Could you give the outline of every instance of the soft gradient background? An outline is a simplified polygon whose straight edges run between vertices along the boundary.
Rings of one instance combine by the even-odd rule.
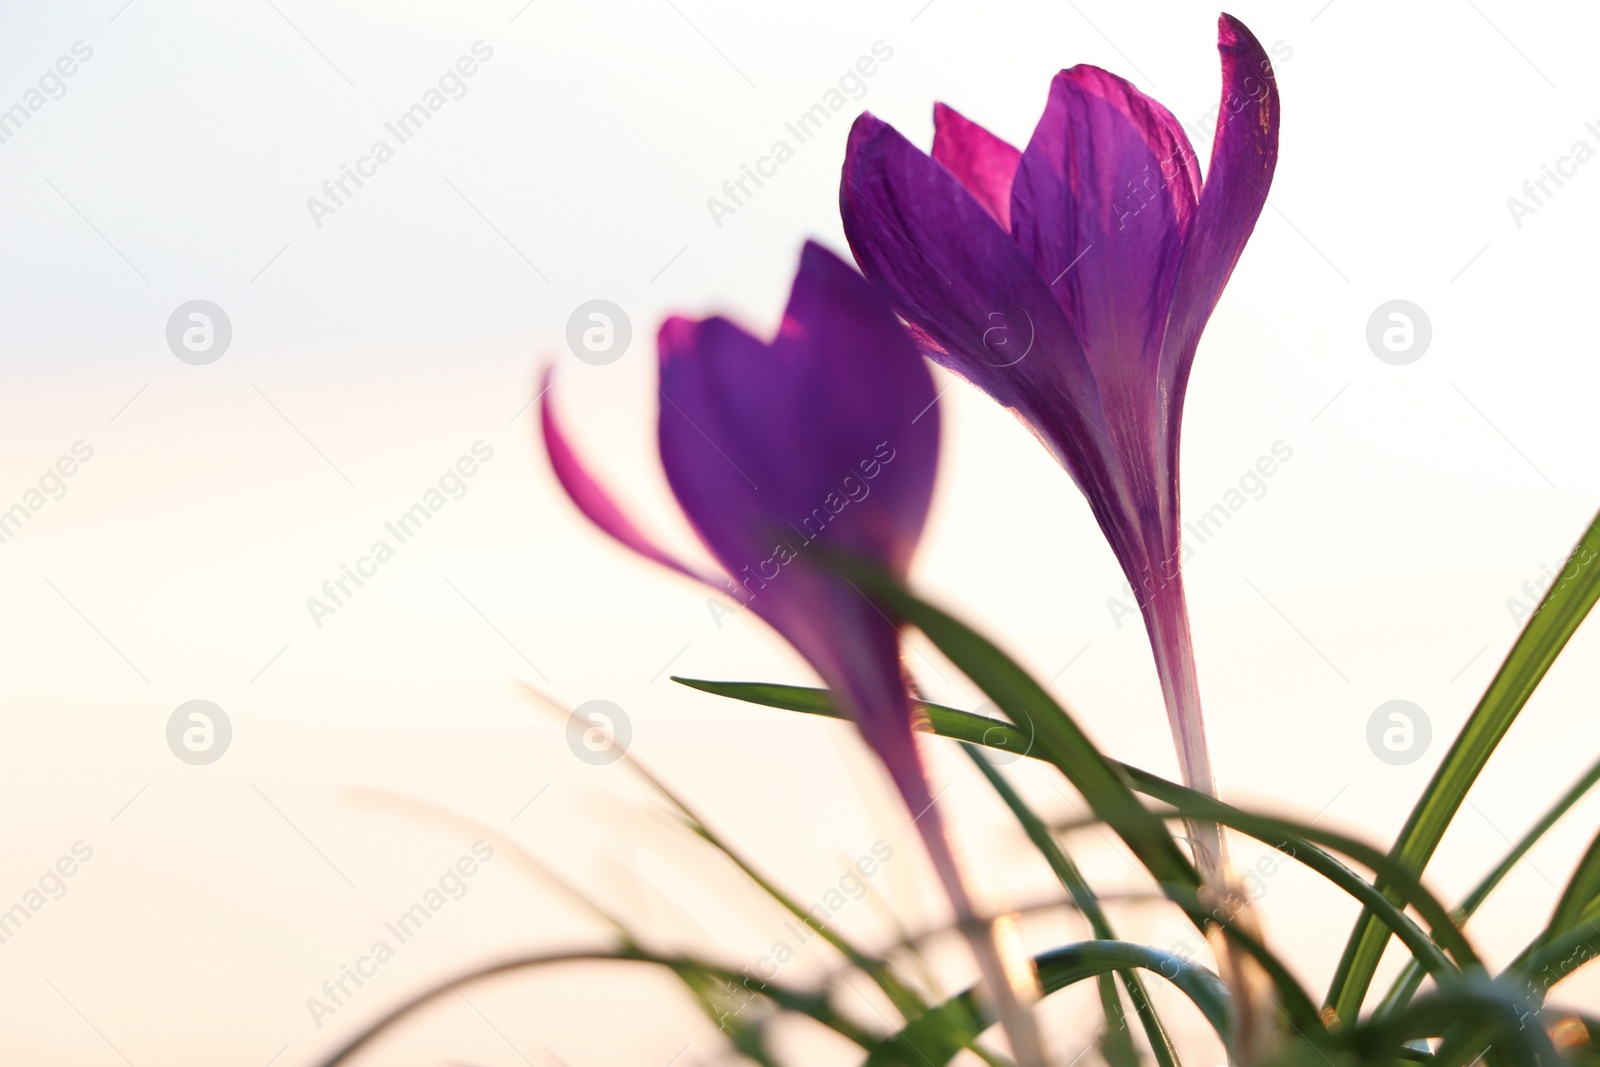
[[[693,0],[608,3],[67,0],[0,11],[0,109],[12,105],[79,40],[94,54],[0,149],[0,507],[10,507],[78,440],[94,455],[1,550],[0,908],[18,900],[78,840],[94,855],[0,952],[0,1057],[13,1064],[307,1065],[409,991],[510,952],[600,942],[603,926],[512,862],[512,840],[670,943],[752,963],[784,929],[745,881],[657,814],[624,767],[576,759],[558,719],[517,691],[526,681],[571,704],[604,697],[626,710],[633,748],[800,899],[816,901],[880,838],[896,855],[838,923],[869,940],[943,921],[906,819],[847,727],[737,706],[674,687],[666,674],[810,682],[806,669],[752,618],[714,619],[704,592],[610,546],[560,499],[533,442],[528,407],[537,366],[555,358],[568,420],[610,480],[684,544],[653,457],[653,328],[669,310],[726,311],[770,331],[806,235],[844,250],[834,198],[851,116],[870,107],[926,146],[935,98],[1023,143],[1057,68],[1090,61],[1127,75],[1202,128],[1218,94],[1213,10],[1201,4],[936,0],[772,6]],[[1505,202],[1580,139],[1600,149],[1595,14],[1575,5],[1314,0],[1234,8],[1281,60],[1283,153],[1268,208],[1202,345],[1189,394],[1183,457],[1186,513],[1198,516],[1279,440],[1294,456],[1188,565],[1200,667],[1220,779],[1227,796],[1388,840],[1517,632],[1506,601],[1558,562],[1600,502],[1593,452],[1593,296],[1600,162],[1588,163],[1519,227]],[[1071,482],[1012,419],[959,382],[945,393],[946,467],[918,582],[991,630],[1071,701],[1110,753],[1175,774],[1148,646],[1137,619],[1112,617],[1121,577]],[[382,1046],[386,1064],[689,1064],[717,1059],[715,1031],[658,975],[594,969],[472,988]],[[1434,864],[1433,885],[1456,898],[1599,748],[1594,629],[1580,632],[1484,775]],[[316,1027],[305,1004],[481,836],[353,797],[351,786],[383,790],[450,809],[504,836],[492,861],[338,1013]],[[1049,876],[957,751],[929,744],[944,799],[997,907],[1054,900]],[[1600,812],[1587,802],[1521,864],[1471,927],[1489,958],[1504,962],[1535,931]],[[479,440],[494,457],[342,610],[315,626],[305,604]],[[1319,986],[1330,972],[1354,909],[1292,870],[1272,878],[1260,903],[1269,932]],[[479,40],[494,56],[345,206],[316,226],[305,204]],[[720,227],[705,205],[880,40],[894,52],[857,98]],[[235,732],[226,756],[204,768],[179,762],[164,741],[172,709],[197,697],[223,706]],[[635,343],[610,366],[581,364],[564,346],[568,314],[595,297],[627,309]],[[1427,310],[1434,341],[1412,366],[1380,363],[1364,341],[1373,308],[1400,297]],[[173,308],[201,297],[227,310],[234,341],[213,365],[180,363],[164,341]],[[1391,767],[1367,749],[1368,716],[1397,697],[1424,708],[1435,740],[1417,763]],[[1120,908],[1125,934],[1170,948],[1193,935],[1156,905]],[[1089,1040],[1093,1010],[1068,996],[1048,1013],[1064,1059]],[[1106,885],[1145,889],[1116,851],[1089,834],[1080,858]],[[925,657],[917,673],[935,699],[977,702],[946,665]],[[1014,770],[1053,818],[1077,811],[1048,774]],[[837,1062],[841,1049],[796,1026],[797,1061]],[[1036,947],[1080,934],[1060,913],[1026,929]],[[797,981],[833,966],[813,945],[784,972]],[[1593,1006],[1600,984],[1588,974],[1564,993]],[[953,983],[966,965],[948,944],[938,953]]]

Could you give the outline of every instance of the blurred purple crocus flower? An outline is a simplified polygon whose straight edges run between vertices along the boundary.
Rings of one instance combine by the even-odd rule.
[[[1183,399],[1199,337],[1262,210],[1276,163],[1280,106],[1270,61],[1249,29],[1227,14],[1218,20],[1223,86],[1210,162],[1202,185],[1193,147],[1169,110],[1115,75],[1085,64],[1057,74],[1031,140],[1022,152],[940,103],[931,158],[870,113],[861,115],[850,134],[840,195],[845,232],[861,269],[903,316],[925,354],[990,394],[1026,422],[1081,488],[1141,604],[1185,777],[1191,786],[1214,794],[1180,569],[1178,454]],[[1202,863],[1212,870],[1222,859],[1214,829],[1202,834]]]
[[[729,593],[778,631],[817,671],[884,765],[905,801],[964,927],[975,915],[918,757],[898,626],[849,582],[807,554],[812,545],[866,560],[904,579],[928,513],[937,465],[939,414],[932,376],[884,298],[852,268],[819,245],[807,242],[782,324],[769,344],[723,318],[670,318],[659,331],[659,452],[671,491],[722,573],[706,574],[675,557],[640,530],[582,465],[555,418],[548,375],[540,412],[545,446],[560,484],[581,512],[618,542],[653,560]],[[996,999],[1012,1001],[990,938],[974,944]]]

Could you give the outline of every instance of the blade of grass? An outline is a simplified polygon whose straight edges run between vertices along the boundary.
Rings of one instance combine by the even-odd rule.
[[[831,556],[833,565],[886,612],[915,626],[1015,722],[1032,726],[1035,747],[1069,779],[1092,809],[1121,838],[1159,884],[1198,887],[1201,879],[1164,824],[1141,805],[1122,776],[1102,755],[1068,713],[1030,675],[987,639],[954,617],[911,593],[901,582],[875,568],[850,559]]]
[[[1362,1062],[1384,1062],[1396,1056],[1405,1043],[1421,1038],[1450,1036],[1433,1060],[1435,1067],[1463,1067],[1485,1052],[1483,1041],[1469,1039],[1479,1035],[1460,1028],[1480,1028],[1492,1035],[1494,1050],[1501,1059],[1521,1067],[1551,1067],[1562,1062],[1543,1026],[1536,1019],[1529,1025],[1533,1007],[1524,996],[1479,974],[1452,988],[1421,997],[1395,1018],[1353,1027],[1347,1043],[1363,1057]]]
[[[674,682],[701,691],[751,704],[848,721],[847,717],[836,707],[827,689],[775,683],[716,681],[670,676]],[[927,714],[933,731],[941,736],[1044,760],[1044,755],[1030,750],[1028,735],[1007,721],[925,701],[916,701],[917,707]]]
[[[353,799],[365,806],[404,816],[415,821],[434,824],[449,831],[476,833],[510,856],[511,864],[522,867],[535,881],[557,890],[560,894],[607,925],[624,953],[638,952],[644,938],[621,917],[600,904],[579,887],[561,876],[508,836],[477,821],[427,802],[375,789],[359,788],[348,791]],[[676,975],[707,1016],[713,1020],[741,1052],[764,1067],[777,1067],[765,1049],[763,1025],[741,1017],[742,1004],[730,1012],[722,1009],[733,1004],[730,987],[722,987],[689,970],[677,970]],[[747,989],[749,977],[742,983]]]
[[[1438,940],[1461,954],[1459,958],[1475,964],[1477,959],[1443,905],[1400,865],[1382,851],[1333,832],[1285,820],[1249,814],[1127,764],[1114,764],[1133,789],[1170,804],[1192,808],[1184,813],[1214,820],[1273,846],[1289,845],[1289,854],[1373,910],[1388,928],[1401,933],[1408,948],[1430,960],[1432,972],[1447,974],[1454,970],[1430,937],[1373,885],[1311,843],[1317,840],[1402,885],[1396,899],[1416,905],[1435,930]],[[1043,759],[1042,753],[1025,749],[1026,734],[1004,721],[924,701],[920,706],[937,734]],[[825,690],[765,683],[731,683],[677,678],[680,683],[711,693],[756,704],[840,719]]]
[[[1065,946],[1037,957],[1035,962],[1041,986],[1047,996],[1080,981],[1120,970],[1136,968],[1156,972],[1187,996],[1226,1044],[1230,1036],[1227,988],[1215,974],[1191,961],[1141,945],[1126,942],[1097,940]],[[972,1041],[992,1022],[978,1005],[971,989],[938,1006],[874,1048],[862,1067],[888,1067],[892,1064],[915,1064],[919,1067],[941,1067],[957,1054],[962,1046],[927,1027],[938,1018],[944,1025],[945,1033]]]
[[[999,769],[991,764],[976,746],[964,743],[962,747],[1010,810],[1087,920],[1096,939],[1107,941],[1118,940],[1095,894],[1075,864],[1052,835],[1047,825],[1011,785]],[[1133,969],[1120,969],[1115,976],[1103,974],[1096,977],[1109,1033],[1127,1035],[1126,1023],[1115,981],[1120,979],[1126,987],[1159,1067],[1178,1067],[1177,1052],[1145,990],[1142,980]],[[1130,1038],[1129,1048],[1121,1050],[1124,1054],[1131,1052]]]
[[[1600,760],[1596,760],[1514,845],[1496,866],[1468,893],[1456,910],[1462,925],[1475,913],[1528,851],[1584,796],[1600,781]],[[1420,986],[1425,975],[1414,961],[1409,961],[1376,1011],[1378,1017],[1389,1015],[1409,1002]]]
[[[1382,916],[1386,927],[1396,934],[1433,975],[1447,975],[1456,970],[1440,951],[1448,952],[1463,969],[1482,965],[1444,905],[1403,867],[1378,848],[1336,832],[1293,820],[1248,812],[1143,771],[1128,766],[1129,779],[1139,791],[1172,805],[1180,815],[1208,818],[1277,848],[1337,885]],[[1322,849],[1330,848],[1373,870],[1377,877],[1396,883],[1395,894],[1400,903],[1415,907],[1431,927],[1427,934],[1393,904],[1379,890]]]
[[[1273,984],[1278,1000],[1277,1009],[1284,1019],[1302,1038],[1317,1039],[1326,1035],[1317,1009],[1310,996],[1281,960],[1262,943],[1223,913],[1216,920],[1218,929],[1228,941],[1228,948],[1237,949],[1255,961]],[[1210,907],[1214,916],[1219,915],[1215,899],[1203,900],[1198,892],[1187,887],[1173,889],[1174,898],[1183,902],[1193,911],[1204,912]]]
[[[1600,956],[1600,902],[1594,902],[1562,933],[1549,938],[1543,933],[1521,951],[1503,974],[1520,976],[1536,989],[1540,998],[1554,985],[1568,977],[1583,965]]]
[[[1063,707],[1023,669],[986,638],[946,612],[917,597],[895,577],[860,561],[829,555],[831,564],[882,612],[914,626],[1014,721],[1029,725],[1034,747],[1066,776],[1093,811],[1124,842],[1164,891],[1203,933],[1217,919],[1196,905],[1201,877],[1182,852],[1165,824],[1138,801],[1120,768],[1106,759]],[[1297,1016],[1296,1027],[1321,1029],[1313,1010],[1308,1019],[1303,1010],[1304,992],[1281,961],[1232,922],[1222,921],[1217,926],[1233,946],[1255,959],[1277,987],[1286,1009]]]
[[[825,923],[820,923],[795,900],[766,877],[731,844],[714,831],[685,800],[632,754],[624,751],[621,760],[671,806],[687,828],[722,854],[758,888],[802,924],[814,929],[849,962],[873,981],[902,1015],[910,1019],[927,1010],[928,1004],[917,992],[896,976],[886,962],[859,948]],[[542,705],[569,719],[573,712],[536,688],[524,684],[523,689]]]
[[[600,950],[576,951],[514,958],[480,967],[433,986],[403,1001],[319,1063],[319,1067],[338,1067],[416,1011],[452,992],[459,994],[462,987],[516,972],[570,964],[615,962],[648,964],[670,970],[689,986],[710,981],[715,989],[730,988],[745,981],[746,975],[715,964],[683,956],[657,955],[631,945],[611,951]],[[873,1048],[880,1040],[832,1010],[827,993],[792,989],[770,982],[762,982],[755,992],[781,1010],[800,1014],[815,1020],[860,1047]]]
[[[1571,876],[1538,943],[1542,946],[1579,925],[1585,914],[1595,903],[1600,894],[1600,835],[1593,840]]]
[[[1598,514],[1569,556],[1561,576],[1544,597],[1417,802],[1391,849],[1391,856],[1412,873],[1423,872],[1471,786],[1560,652],[1600,597],[1600,518]],[[1389,929],[1365,911],[1352,931],[1325,1000],[1338,1019],[1355,1019],[1360,1011],[1388,941]]]
[[[1122,792],[1115,801],[1129,804],[1141,819],[1155,818],[1128,790],[1130,768],[1105,760],[1067,716],[1029,677],[993,646],[935,608],[922,605],[943,637],[952,639],[944,652],[961,668],[968,649],[962,647],[962,638],[968,635],[979,644],[975,659],[980,673],[997,660],[1002,683],[988,689],[979,675],[968,673],[1007,714],[1020,715],[1035,726],[1033,738],[1045,739],[1050,719],[1043,713],[1047,707],[1076,734],[1074,755],[1104,771],[1105,779],[1091,779],[1091,786],[1106,782]],[[965,739],[1054,763],[1095,807],[1090,791],[1074,775],[1082,766],[1056,761],[1048,744],[1029,744],[1027,736],[1003,721],[923,703],[936,730],[951,727]],[[1220,929],[1242,951],[1256,959],[1276,985],[1281,1003],[1296,1027],[1305,1034],[1322,1029],[1315,1006],[1283,963],[1233,924],[1222,921]],[[1199,903],[1199,877],[1179,853],[1183,882],[1175,882],[1156,875],[1159,887],[1204,934],[1209,925],[1220,922],[1215,910]],[[754,702],[838,717],[825,691],[756,684]],[[740,697],[738,684],[678,681],[727,696]],[[1023,705],[1008,700],[1018,691],[1027,693],[1040,713],[1028,717]],[[1177,848],[1162,824],[1162,837],[1175,852]],[[1095,815],[1109,823],[1102,808]],[[1139,840],[1152,840],[1147,831]],[[1125,833],[1122,840],[1134,845]]]

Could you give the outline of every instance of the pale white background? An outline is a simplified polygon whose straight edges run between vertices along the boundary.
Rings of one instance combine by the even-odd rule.
[[[807,670],[752,618],[714,621],[703,592],[605,543],[556,495],[524,411],[539,363],[557,358],[567,419],[600,468],[669,536],[687,544],[652,457],[654,327],[669,310],[723,310],[770,331],[805,236],[844,251],[834,197],[851,116],[868,107],[926,146],[935,98],[1023,143],[1056,69],[1089,61],[1127,75],[1195,123],[1217,103],[1214,10],[1196,4],[947,0],[769,6],[686,0],[598,4],[116,0],[23,4],[0,10],[0,108],[81,40],[94,55],[0,150],[0,505],[9,506],[80,439],[95,455],[0,553],[0,656],[6,741],[0,755],[0,906],[9,906],[80,839],[95,855],[0,953],[0,1055],[13,1064],[307,1064],[410,990],[509,952],[599,942],[602,927],[515,867],[508,848],[320,1030],[305,1004],[479,836],[352,801],[348,787],[374,787],[450,809],[506,835],[669,943],[746,964],[783,934],[781,919],[740,879],[656,815],[623,766],[590,767],[573,756],[558,721],[515,690],[525,680],[570,703],[610,698],[630,716],[634,748],[799,898],[815,901],[880,837],[897,855],[839,922],[868,941],[890,937],[886,907],[918,929],[942,916],[905,818],[847,728],[728,704],[673,687],[665,673],[810,682]],[[1195,629],[1219,775],[1228,797],[1388,840],[1516,633],[1506,600],[1558,561],[1600,503],[1592,452],[1594,254],[1600,163],[1588,164],[1519,228],[1505,202],[1580,138],[1598,149],[1593,14],[1577,5],[1311,0],[1234,11],[1282,53],[1283,153],[1268,208],[1201,347],[1188,402],[1183,455],[1187,511],[1204,510],[1280,439],[1295,455],[1189,566]],[[1068,699],[1111,754],[1174,773],[1143,629],[1107,611],[1121,579],[1076,490],[1011,418],[959,383],[945,395],[945,470],[918,582],[996,634]],[[718,1043],[672,985],[651,975],[575,972],[470,991],[384,1047],[383,1063],[711,1063]],[[1594,631],[1580,632],[1491,765],[1434,865],[1433,884],[1455,899],[1596,752]],[[998,907],[1052,899],[1050,878],[957,752],[932,745],[945,802]],[[1600,814],[1587,803],[1522,864],[1472,927],[1489,958],[1502,963],[1534,932]],[[480,439],[495,455],[425,530],[320,629],[304,604]],[[319,229],[305,203],[479,39],[495,51],[455,99]],[[880,39],[894,50],[865,91],[720,228],[704,205]],[[1320,992],[1353,910],[1311,878],[1283,873],[1260,901],[1269,933]],[[636,340],[620,363],[591,368],[564,351],[567,315],[597,296],[627,309]],[[235,738],[221,762],[191,768],[166,749],[167,716],[195,697],[226,708]],[[1435,740],[1419,763],[1392,768],[1366,748],[1367,716],[1394,697],[1425,708]],[[187,366],[166,349],[168,314],[195,297],[226,308],[235,338],[220,362]],[[1367,316],[1395,297],[1425,308],[1435,339],[1415,365],[1386,366],[1365,345]],[[1170,948],[1186,935],[1159,907],[1119,909],[1125,934]],[[1063,1060],[1088,1040],[1094,1014],[1070,996],[1048,1013]],[[1080,858],[1105,884],[1141,888],[1127,865],[1091,835]],[[1052,818],[1075,814],[1045,773],[1020,773],[1028,792]],[[946,664],[917,661],[932,696],[974,704]],[[838,1062],[841,1049],[796,1029],[796,1062]],[[1061,917],[1028,929],[1035,948],[1081,935]],[[813,946],[784,975],[807,980],[833,964]],[[1592,976],[1566,991],[1593,1004]]]

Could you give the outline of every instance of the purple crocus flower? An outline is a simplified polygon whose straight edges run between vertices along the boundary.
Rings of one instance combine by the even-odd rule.
[[[659,331],[660,397],[658,448],[669,484],[688,521],[722,571],[708,575],[679,560],[640,530],[582,465],[554,417],[548,374],[540,411],[544,440],[557,479],[581,512],[620,543],[653,560],[729,593],[779,632],[817,671],[888,771],[913,816],[964,927],[975,916],[919,759],[897,625],[850,583],[816,559],[815,547],[864,559],[904,579],[929,509],[937,463],[939,416],[932,376],[888,304],[868,282],[824,247],[807,242],[783,321],[771,343],[752,336],[724,318],[670,318]],[[974,941],[987,981],[1015,1007],[991,940]]]
[[[1227,14],[1218,20],[1223,86],[1210,162],[1203,185],[1188,138],[1173,114],[1125,80],[1093,66],[1059,72],[1031,140],[1022,152],[944,105],[937,105],[931,158],[874,115],[862,114],[851,131],[839,197],[846,234],[861,268],[905,318],[922,351],[1017,413],[1081,488],[1141,604],[1184,773],[1189,785],[1214,794],[1180,571],[1178,448],[1183,399],[1198,340],[1263,206],[1278,154],[1279,100],[1269,59],[1249,29]],[[1214,828],[1199,842],[1207,869],[1222,863]]]

